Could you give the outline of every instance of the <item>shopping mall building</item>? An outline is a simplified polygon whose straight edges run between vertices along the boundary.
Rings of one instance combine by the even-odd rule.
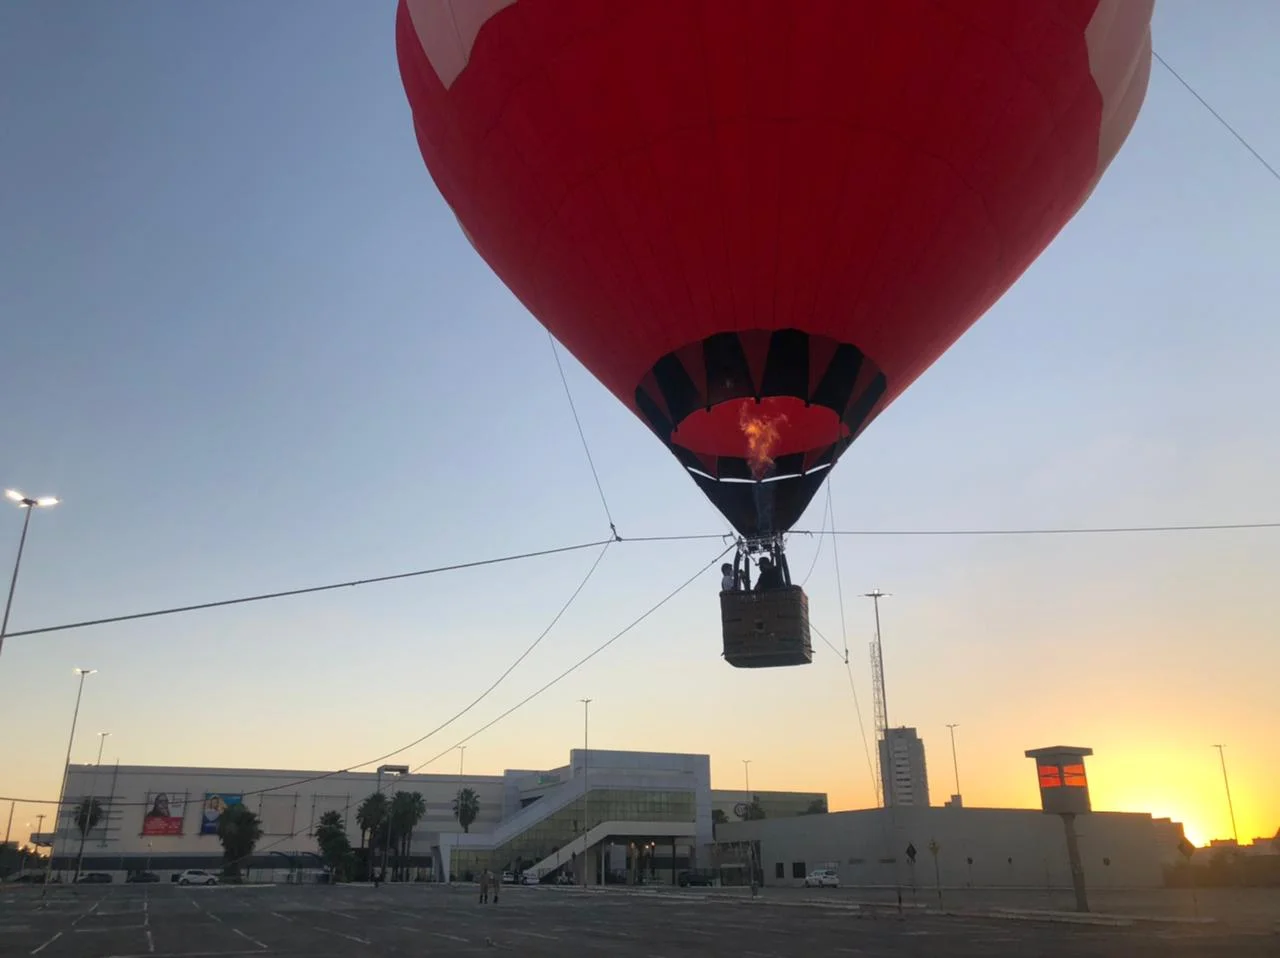
[[[383,792],[418,792],[427,810],[413,832],[408,865],[415,876],[445,880],[468,877],[480,869],[519,870],[542,877],[564,874],[589,882],[635,880],[637,861],[642,863],[646,879],[670,881],[680,870],[709,867],[714,821],[743,820],[750,806],[745,792],[710,788],[710,756],[573,749],[565,766],[546,770],[509,770],[500,775],[384,775]],[[257,814],[264,830],[249,868],[293,871],[319,867],[315,827],[326,811],[340,813],[354,847],[361,841],[355,810],[379,786],[376,772],[336,772],[172,767],[71,765],[57,833],[32,837],[44,846],[54,843],[54,870],[64,869],[111,872],[121,881],[128,872],[147,870],[162,876],[187,868],[217,868],[223,859],[215,819],[226,804],[245,804]],[[826,807],[825,794],[752,791],[757,806],[768,818],[792,817]],[[465,833],[454,815],[454,800],[462,789],[471,789],[478,800],[478,814]],[[102,820],[81,839],[75,811],[91,795],[104,810]]]
[[[799,885],[811,869],[834,868],[843,884],[1071,887],[1061,820],[1035,810],[923,806],[816,814],[827,807],[825,794],[711,789],[711,762],[708,755],[573,750],[566,765],[548,770],[510,770],[500,775],[384,775],[383,791],[418,792],[426,811],[414,830],[405,869],[412,878],[465,881],[482,869],[520,871],[545,881],[568,878],[576,882],[672,882],[686,869],[703,870],[725,883],[746,883],[752,870],[763,885]],[[315,826],[325,812],[338,812],[354,847],[362,841],[355,810],[379,786],[377,773],[126,766],[72,766],[56,834],[32,837],[44,846],[54,843],[54,869],[72,871],[82,854],[81,870],[111,872],[119,882],[132,871],[152,871],[165,881],[182,868],[220,868],[223,852],[217,836],[217,815],[227,804],[243,803],[259,815],[264,833],[248,866],[252,877],[274,880],[320,868]],[[1098,812],[1081,817],[1077,826],[1084,869],[1092,886],[1155,887],[1162,883],[1162,867],[1177,857],[1182,826],[1147,814]],[[89,796],[97,797],[106,814],[81,840],[74,810]],[[454,799],[465,788],[478,797],[478,814],[465,833],[453,813]]]

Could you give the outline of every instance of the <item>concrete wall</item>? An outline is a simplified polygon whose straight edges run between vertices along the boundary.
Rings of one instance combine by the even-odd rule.
[[[929,842],[938,843],[937,867],[943,887],[998,886],[1069,888],[1071,884],[1062,819],[1031,810],[931,807],[869,810],[726,824],[717,829],[718,844],[759,840],[765,885],[800,885],[803,880],[793,878],[793,864],[803,863],[804,872],[819,867],[837,867],[843,885],[911,885],[933,887],[937,879]],[[1161,845],[1149,814],[1098,812],[1076,820],[1086,878],[1091,887],[1137,888],[1161,886]],[[910,844],[918,850],[914,869],[904,852]],[[776,878],[776,864],[782,863],[784,878]]]
[[[74,822],[75,808],[84,797],[94,795],[108,812],[105,820],[86,837],[85,857],[152,856],[160,868],[164,856],[221,855],[221,847],[216,836],[199,834],[205,792],[245,794],[244,803],[263,819],[264,836],[258,847],[289,853],[318,850],[312,833],[319,816],[330,809],[343,815],[353,846],[360,843],[355,809],[376,788],[377,776],[372,773],[341,773],[309,782],[300,781],[327,773],[302,771],[121,766],[70,766],[65,808],[59,818],[56,855],[77,854],[81,837]],[[401,790],[422,793],[428,812],[415,831],[414,844],[424,846],[437,832],[462,831],[453,816],[452,801],[461,787],[473,788],[480,798],[480,815],[472,831],[495,829],[503,815],[503,778],[495,776],[420,775],[399,777],[387,791]],[[173,816],[182,815],[181,835],[142,835],[149,797],[160,791],[167,795]],[[270,788],[278,789],[264,794],[249,794]]]

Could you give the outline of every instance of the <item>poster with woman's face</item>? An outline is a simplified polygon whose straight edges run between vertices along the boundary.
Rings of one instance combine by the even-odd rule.
[[[182,835],[186,798],[186,793],[158,792],[147,792],[141,834],[151,836]]]
[[[228,806],[241,804],[242,798],[241,794],[218,793],[205,793],[202,811],[200,834],[217,834],[218,819]]]

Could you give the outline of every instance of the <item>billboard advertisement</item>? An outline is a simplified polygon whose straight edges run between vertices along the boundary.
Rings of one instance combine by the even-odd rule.
[[[200,835],[217,834],[218,828],[218,821],[222,813],[228,806],[242,804],[242,795],[237,793],[207,793],[204,798],[200,828]]]
[[[178,836],[183,834],[183,823],[187,796],[185,792],[180,793],[159,791],[147,793],[141,834],[148,836]]]

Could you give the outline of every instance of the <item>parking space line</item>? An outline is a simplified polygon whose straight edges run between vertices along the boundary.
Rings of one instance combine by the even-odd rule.
[[[282,914],[278,912],[273,911],[269,913],[275,917],[276,917],[289,923],[294,923],[295,919],[289,917]]]
[[[445,933],[437,932],[428,932],[433,936],[461,943],[470,943],[469,939]]]
[[[149,952],[154,954],[155,946],[153,936],[151,931],[148,928],[145,932]]]
[[[85,912],[72,921],[73,926],[77,924],[82,920],[95,912],[102,903],[103,899],[99,899]]]
[[[32,950],[29,954],[34,956],[38,954],[62,936],[63,932],[59,931],[54,934],[52,938]]]
[[[268,946],[266,945],[237,928],[232,927],[231,930],[236,934],[263,950],[267,950]]]

